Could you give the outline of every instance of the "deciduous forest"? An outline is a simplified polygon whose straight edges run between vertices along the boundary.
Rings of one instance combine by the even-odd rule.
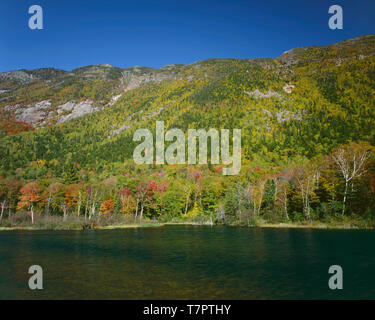
[[[188,65],[172,65],[157,69],[138,67],[122,69],[106,65],[90,66],[70,71],[52,69],[24,70],[0,74],[0,227],[77,228],[156,222],[179,222],[221,224],[250,226],[285,223],[301,225],[331,225],[347,227],[374,227],[375,220],[375,35],[368,35],[327,46],[292,49],[275,59],[211,59]],[[186,132],[190,128],[242,129],[242,169],[237,176],[222,176],[222,165],[135,165],[132,156],[136,144],[133,140],[134,131],[142,127],[154,130],[156,121],[164,121],[166,129],[178,128]],[[78,106],[83,106],[90,112],[79,112]]]

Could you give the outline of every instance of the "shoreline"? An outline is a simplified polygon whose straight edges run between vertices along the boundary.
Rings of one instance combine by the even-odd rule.
[[[267,224],[260,224],[256,227],[267,228],[273,228],[277,229],[278,228],[283,229],[281,228],[292,229],[314,229],[325,230],[329,229],[330,230],[371,230],[375,229],[372,227],[361,227],[352,225],[344,224],[309,224],[303,225],[305,224],[285,223],[278,223],[274,224],[270,223],[265,223]]]
[[[234,225],[217,225],[204,223],[200,224],[192,222],[144,222],[146,223],[122,224],[118,225],[98,226],[89,229],[75,228],[61,228],[55,229],[32,227],[34,226],[20,227],[0,227],[0,232],[3,231],[74,231],[97,230],[114,230],[125,229],[148,228],[152,228],[177,225],[202,226],[223,226],[249,228],[262,228],[285,229],[305,229],[328,230],[374,230],[374,227],[361,227],[348,224],[309,224],[287,223],[260,223],[254,226]]]

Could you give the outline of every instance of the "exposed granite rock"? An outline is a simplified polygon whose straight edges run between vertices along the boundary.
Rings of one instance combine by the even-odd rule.
[[[118,95],[112,96],[111,100],[110,101],[106,106],[107,107],[113,106],[122,96],[124,94],[120,94]]]
[[[297,64],[300,60],[300,52],[306,48],[295,48],[284,52],[279,58],[280,62],[288,67]]]
[[[4,107],[4,109],[5,111],[14,112],[19,108],[21,108],[21,105],[19,104],[15,104],[17,105],[8,105]]]
[[[57,107],[57,112],[59,115],[63,113],[65,111],[72,111],[75,105],[76,104],[74,100],[73,101],[69,101],[66,103]]]
[[[35,79],[33,75],[31,74],[25,73],[27,72],[20,70],[16,70],[18,71],[12,71],[8,72],[0,73],[0,79],[3,80],[18,80],[24,83],[27,83],[32,81]]]
[[[24,69],[12,71],[0,73],[0,80],[15,80],[20,82],[23,84],[29,83],[36,80],[50,80],[54,79],[59,76],[63,75],[66,72],[63,70],[52,68],[41,68],[39,69],[34,69],[32,70]]]
[[[93,101],[89,99],[88,99],[78,103],[75,103],[75,101],[70,101],[66,103],[63,105],[57,107],[58,111],[57,110],[58,114],[61,114],[65,112],[63,111],[69,112],[70,110],[70,114],[62,115],[57,122],[57,124],[65,122],[82,116],[91,113],[101,110],[103,108],[95,106]]]
[[[167,80],[182,80],[183,78],[178,72],[174,71],[174,65],[166,66],[159,70],[155,70],[150,68],[141,67],[137,66],[129,69],[122,72],[122,84],[125,92],[131,90],[135,89],[143,85],[150,83],[158,83]]]
[[[284,99],[284,97],[280,94],[276,92],[269,90],[268,89],[267,93],[263,93],[257,89],[255,89],[255,90],[251,92],[245,91],[245,94],[252,96],[257,99],[268,98],[274,97],[282,99]]]
[[[4,108],[6,111],[13,111],[15,114],[15,121],[25,122],[31,124],[35,126],[41,125],[44,119],[48,117],[49,110],[51,106],[51,102],[49,100],[45,100],[37,103],[27,105],[26,107],[20,107],[20,105],[8,106]]]
[[[40,102],[30,104],[24,107],[19,104],[11,106],[5,106],[3,110],[14,112],[15,118],[16,121],[25,122],[30,124],[36,127],[45,125],[50,120],[57,118],[57,123],[61,123],[76,118],[80,117],[86,114],[95,112],[100,110],[103,108],[95,106],[92,100],[87,99],[81,102],[69,101],[64,104],[57,106],[56,109],[52,108],[51,100],[40,101]]]

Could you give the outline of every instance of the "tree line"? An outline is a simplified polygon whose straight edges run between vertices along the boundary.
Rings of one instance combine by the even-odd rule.
[[[80,167],[79,163],[67,162],[60,176],[53,176],[51,170],[44,170],[49,164],[42,160],[34,164],[41,174],[36,179],[28,180],[22,177],[25,173],[21,169],[12,177],[0,178],[0,199],[1,209],[0,222],[12,226],[12,217],[23,212],[29,215],[31,224],[35,223],[35,212],[40,216],[59,216],[64,220],[71,216],[80,217],[86,221],[106,216],[125,216],[137,221],[152,219],[167,221],[179,219],[189,221],[208,221],[227,224],[253,225],[260,221],[271,222],[290,222],[311,223],[315,221],[366,221],[367,225],[375,222],[375,158],[374,147],[365,142],[357,143],[353,142],[336,148],[327,155],[308,159],[302,157],[282,166],[265,162],[260,158],[244,162],[239,176],[222,176],[221,171],[224,167],[210,165],[202,166],[168,165],[137,166],[131,163],[118,164],[116,176],[109,172],[103,172],[100,176],[92,170],[88,171]]]

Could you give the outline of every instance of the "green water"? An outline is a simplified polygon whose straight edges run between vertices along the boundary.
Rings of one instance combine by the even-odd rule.
[[[214,299],[375,299],[375,231],[338,230],[274,229],[223,227],[181,226],[166,227],[97,231],[22,231],[0,232],[0,299]],[[44,290],[31,291],[28,287],[28,268],[32,265],[40,265],[44,272]],[[343,268],[344,289],[332,291],[328,287],[328,267],[336,264]]]

